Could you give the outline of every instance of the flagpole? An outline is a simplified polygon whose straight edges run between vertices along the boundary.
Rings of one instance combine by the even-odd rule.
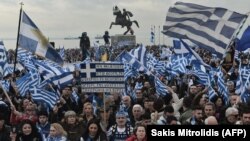
[[[107,121],[106,116],[107,112],[106,114],[106,109],[105,96],[105,92],[103,92],[103,96],[104,110],[104,119],[103,119],[105,123],[106,126],[107,124],[106,119]]]
[[[154,30],[154,46],[155,44],[155,25],[153,26]]]
[[[18,43],[19,39],[20,25],[21,21],[22,9],[23,4],[24,5],[22,1],[20,4],[21,5],[20,9],[19,20],[18,27],[17,40],[16,45],[15,56],[14,67],[13,74],[15,72],[17,60],[17,55],[18,47],[19,41]]]
[[[159,46],[161,44],[160,39],[161,35],[160,37],[160,25],[158,26],[159,34]]]

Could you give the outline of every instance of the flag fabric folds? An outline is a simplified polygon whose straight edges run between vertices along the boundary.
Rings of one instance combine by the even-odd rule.
[[[189,52],[186,48],[181,42],[180,40],[173,40],[174,53],[177,55],[181,55],[186,56]]]
[[[139,63],[140,61],[145,67],[146,65],[146,47],[143,45],[141,45],[135,49],[132,49],[129,53],[137,59],[138,59]]]
[[[56,62],[61,65],[63,64],[63,60],[61,57],[53,47],[42,33],[35,24],[28,16],[23,10],[22,13],[20,26],[20,29],[18,43],[18,47],[20,47],[29,51],[41,57],[43,57],[55,62]]]
[[[241,25],[247,17],[247,15],[245,15],[231,11],[227,9],[218,7],[207,7],[195,4],[179,2],[176,2],[174,6],[169,9],[166,17],[166,21],[163,27],[163,33],[168,36],[183,39],[188,39],[200,47],[210,51],[211,52],[217,54],[218,58],[222,58],[224,54],[226,49],[230,43],[233,37]]]
[[[55,105],[57,101],[58,99],[59,101],[59,97],[58,97],[55,92],[51,92],[43,89],[41,89],[37,87],[32,87],[31,89],[30,87],[30,92],[33,100],[38,102],[39,101],[47,104],[47,105],[50,109],[54,109],[53,108]]]
[[[65,51],[64,46],[61,48],[59,48],[59,55],[62,56],[60,57],[64,59],[65,53]]]
[[[243,51],[249,48],[250,48],[250,26],[248,26],[245,30],[241,38],[241,39],[236,40],[236,50],[239,51]]]
[[[0,72],[1,76],[5,76],[6,74],[6,70],[8,66],[7,61],[7,59],[6,50],[2,41],[0,41]]]

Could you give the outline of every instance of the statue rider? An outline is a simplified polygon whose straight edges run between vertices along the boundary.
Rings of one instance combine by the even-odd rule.
[[[128,11],[125,10],[127,9],[123,9],[123,16],[126,21],[128,21],[126,20],[130,21],[130,15]]]
[[[117,17],[116,21],[117,20],[120,24],[121,22],[122,29],[124,27],[124,23],[126,19],[125,15],[124,17],[123,14],[121,14],[121,17]],[[118,6],[115,6],[113,9],[113,13],[121,13],[120,8],[119,10]]]
[[[119,12],[120,11],[118,7],[119,6],[115,6],[113,9],[114,12]]]

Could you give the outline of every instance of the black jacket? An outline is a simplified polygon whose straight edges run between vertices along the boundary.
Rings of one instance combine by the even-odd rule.
[[[11,130],[10,126],[4,125],[3,126],[2,130],[0,130],[0,141],[10,141],[10,130]]]

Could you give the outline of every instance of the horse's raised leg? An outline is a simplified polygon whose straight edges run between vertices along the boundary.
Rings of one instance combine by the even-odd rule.
[[[113,24],[115,23],[113,22],[111,22],[109,29],[111,29]]]

